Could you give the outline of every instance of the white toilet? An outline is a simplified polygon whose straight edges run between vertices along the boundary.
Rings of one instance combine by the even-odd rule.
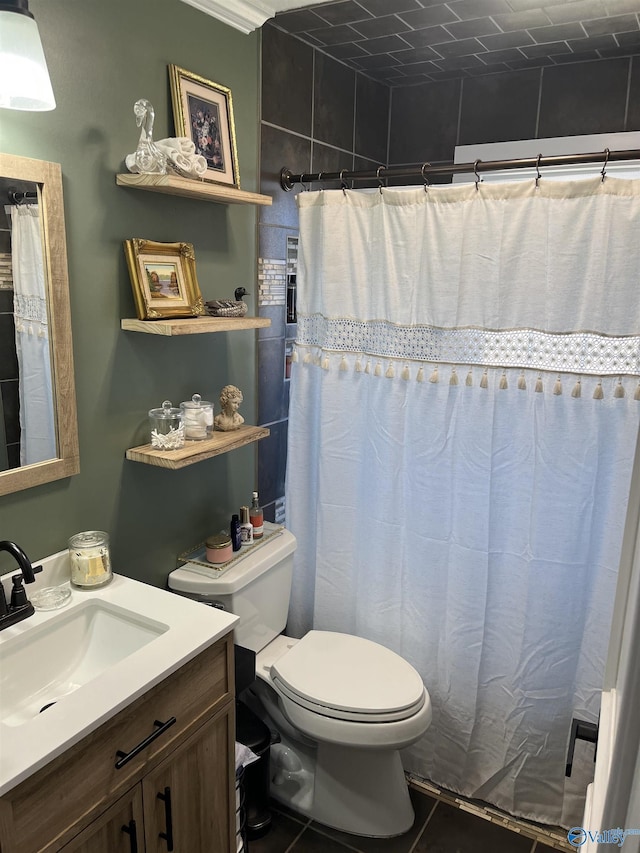
[[[402,834],[413,825],[414,815],[398,750],[417,741],[430,725],[432,715],[430,698],[417,671],[400,656],[377,643],[347,634],[313,630],[300,640],[283,636],[289,604],[296,537],[284,529],[251,550],[217,578],[182,567],[169,574],[169,587],[174,591],[228,611],[240,617],[234,636],[235,643],[256,652],[257,681],[242,697],[282,739],[271,747],[271,795],[296,811],[330,827],[365,836],[386,837]],[[265,533],[275,527],[265,524]]]

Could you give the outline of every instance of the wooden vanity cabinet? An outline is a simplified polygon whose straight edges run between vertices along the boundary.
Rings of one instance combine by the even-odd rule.
[[[63,848],[66,853],[134,853],[144,851],[144,825],[142,799],[142,789],[139,784],[131,793],[126,795],[119,800],[85,830]]]
[[[232,634],[228,634],[130,705],[98,729],[0,799],[0,853],[122,853],[232,853],[236,850],[235,801],[235,712]],[[124,755],[131,756],[117,767]]]
[[[227,751],[228,734],[233,732],[233,720],[231,709],[227,708],[222,714],[206,724],[174,753],[146,776],[142,781],[146,853],[166,853],[170,845],[167,839],[170,828],[175,851],[211,853],[230,850],[230,839],[235,840],[235,824],[230,834],[229,821],[220,821],[220,815],[229,815],[229,794],[226,784],[222,786],[211,771],[219,756]],[[232,791],[235,805],[235,784]],[[232,815],[235,821],[235,807]]]

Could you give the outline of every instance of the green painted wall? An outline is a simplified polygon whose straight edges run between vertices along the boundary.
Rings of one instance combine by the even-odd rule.
[[[31,0],[30,7],[40,27],[57,103],[56,111],[38,114],[0,110],[0,151],[61,163],[63,174],[80,447],[80,475],[0,498],[0,539],[14,539],[36,560],[65,547],[69,536],[85,529],[102,529],[110,532],[115,571],[162,587],[179,554],[227,524],[232,511],[250,499],[255,477],[256,444],[178,471],[167,471],[124,460],[125,449],[147,441],[147,410],[170,398],[175,405],[197,393],[216,402],[222,386],[231,381],[246,393],[242,412],[247,423],[256,423],[255,388],[255,331],[169,338],[120,331],[120,318],[136,316],[122,244],[129,237],[194,243],[198,278],[204,299],[230,297],[237,285],[248,287],[252,312],[256,302],[256,210],[251,206],[221,205],[116,187],[114,174],[124,170],[124,156],[136,149],[139,133],[133,113],[133,102],[144,96],[156,107],[155,139],[174,135],[167,67],[171,62],[231,89],[234,106],[241,185],[249,191],[257,190],[259,34],[244,35],[178,0]],[[0,573],[13,568],[2,554]]]

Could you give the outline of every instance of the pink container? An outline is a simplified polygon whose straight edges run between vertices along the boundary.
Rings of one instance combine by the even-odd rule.
[[[206,550],[206,557],[207,561],[216,564],[221,564],[226,562],[232,558],[233,554],[231,538],[226,534],[222,533],[217,535],[209,537],[205,542]]]

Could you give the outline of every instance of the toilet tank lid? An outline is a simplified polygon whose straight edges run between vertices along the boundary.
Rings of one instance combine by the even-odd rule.
[[[296,539],[290,531],[283,529],[267,541],[252,548],[245,554],[240,553],[240,557],[234,565],[216,578],[214,569],[210,573],[207,568],[188,563],[183,567],[170,572],[168,579],[168,587],[174,591],[199,595],[230,595],[236,593],[258,577],[275,564],[285,559],[295,551]],[[270,526],[265,521],[265,527]]]

